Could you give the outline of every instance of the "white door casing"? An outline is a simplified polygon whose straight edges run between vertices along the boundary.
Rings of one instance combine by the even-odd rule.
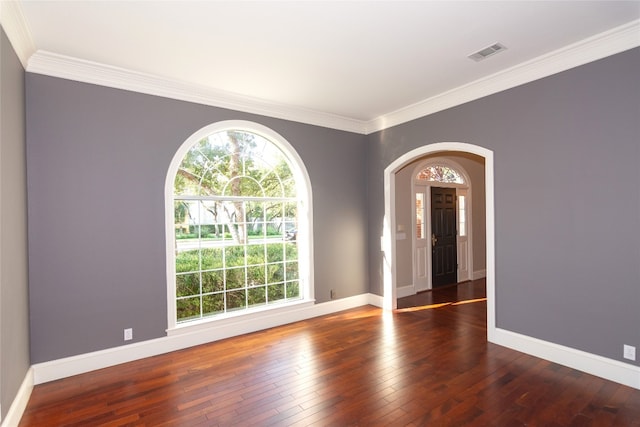
[[[383,301],[383,308],[387,310],[397,309],[397,284],[396,241],[392,232],[396,227],[396,199],[395,188],[396,173],[406,165],[426,155],[450,151],[464,152],[479,155],[485,159],[485,190],[486,212],[486,280],[487,302],[487,337],[489,342],[495,342],[496,338],[495,293],[495,239],[494,198],[494,176],[493,151],[477,145],[460,142],[442,142],[421,146],[402,155],[390,163],[384,170],[384,212],[381,241],[383,269],[383,281],[382,285]]]
[[[467,172],[461,165],[454,161],[444,157],[434,157],[418,164],[412,172],[412,228],[413,280],[415,293],[426,290],[432,289],[431,264],[431,242],[429,238],[431,234],[431,187],[456,188],[457,210],[457,257],[458,261],[457,282],[470,280],[473,267],[471,205],[471,181]],[[433,165],[444,165],[456,170],[464,178],[464,184],[427,181],[415,178],[420,170]],[[423,227],[424,238],[419,238],[418,234],[419,228],[417,224],[417,201],[421,196],[423,201]],[[462,195],[465,201],[464,218],[460,217],[459,201]],[[465,235],[461,236],[461,220],[464,220],[465,228]]]
[[[414,188],[412,202],[412,228],[413,280],[415,293],[430,289],[431,285],[431,278],[430,271],[431,257],[429,217],[430,202],[429,191],[429,187],[420,183],[415,183]]]
[[[472,225],[470,188],[468,189],[459,188],[456,192],[458,215],[457,257],[458,261],[458,283],[472,279],[471,274],[473,270],[473,251],[471,229]]]

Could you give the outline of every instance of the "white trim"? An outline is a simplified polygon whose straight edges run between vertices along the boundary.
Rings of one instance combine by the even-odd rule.
[[[32,36],[23,13],[21,5],[18,1],[0,1],[0,22],[6,33],[17,56],[25,69],[27,68],[29,57],[36,51],[36,47],[33,41]]]
[[[368,122],[366,128],[367,134],[382,130],[468,102],[539,79],[640,46],[640,20],[636,20],[593,36],[488,76],[450,90],[416,103],[383,115]]]
[[[422,197],[422,224],[424,236],[425,252],[431,252],[429,246],[431,231],[430,216],[431,210],[431,187],[427,181],[419,182],[415,179],[415,168],[412,173],[410,186],[411,190],[410,200],[411,202],[410,212],[411,224],[411,258],[412,268],[413,294],[431,289],[432,287],[432,279],[431,275],[432,267],[432,254],[425,254],[426,261],[424,266],[426,279],[426,286],[423,287],[424,282],[418,277],[419,265],[418,259],[417,216],[417,196],[419,193]],[[398,287],[396,298],[401,298],[411,294],[405,294],[406,290],[401,290],[402,287]]]
[[[466,266],[466,277],[461,277],[460,270],[461,263],[458,257],[458,274],[457,278],[458,282],[472,279],[474,266],[473,235],[473,194],[471,190],[471,185],[468,189],[460,188],[456,190],[457,205],[456,203],[457,225],[458,235],[457,248],[459,251],[461,243],[460,240],[466,239],[465,244],[467,248],[466,253],[467,259]],[[465,235],[461,237],[460,226],[460,198],[463,197],[465,201],[464,211]]]
[[[295,310],[264,315],[257,321],[239,317],[236,322],[232,322],[221,325],[215,324],[205,330],[198,330],[108,349],[50,361],[33,365],[33,381],[36,385],[55,380],[144,358],[166,353],[248,333],[262,330],[366,305],[381,305],[380,297],[372,294],[361,294],[354,296],[313,305],[302,306]]]
[[[468,152],[485,158],[486,237],[486,260],[487,278],[486,282],[487,292],[487,332],[489,342],[494,333],[495,325],[495,247],[494,224],[493,152],[480,146],[459,142],[442,142],[422,146],[402,155],[385,168],[384,175],[384,201],[385,199],[383,226],[383,234],[381,241],[383,256],[383,294],[384,308],[388,310],[397,308],[397,276],[395,259],[396,255],[396,240],[391,238],[391,230],[396,230],[395,209],[395,175],[401,168],[415,160],[427,155],[450,151]]]
[[[597,376],[618,383],[640,390],[640,367],[632,365],[579,350],[497,328],[495,332],[493,343],[500,345],[537,357]]]
[[[395,173],[407,164],[425,155],[443,151],[462,151],[485,157],[486,224],[486,258],[487,318],[487,341],[500,345],[557,363],[619,383],[640,389],[640,367],[632,365],[538,339],[496,328],[495,317],[495,242],[494,172],[493,151],[471,144],[452,142],[422,146],[402,155],[384,169],[384,188],[385,212],[382,241],[383,257],[383,305],[385,309],[397,308],[396,287],[395,239],[391,239],[389,230],[395,230]]]
[[[170,259],[174,254],[175,231],[174,222],[174,181],[179,167],[184,157],[191,147],[203,138],[218,132],[241,129],[261,136],[278,147],[290,163],[296,184],[302,211],[298,216],[299,267],[300,287],[302,294],[302,302],[313,302],[314,298],[313,236],[313,214],[311,181],[303,161],[293,146],[282,136],[268,127],[253,122],[241,120],[229,120],[217,122],[201,128],[184,141],[178,149],[170,163],[165,180],[165,225],[167,296],[167,331],[173,331],[181,328],[176,322],[175,259]],[[197,323],[212,325],[221,317],[200,321]],[[274,305],[265,307],[262,313],[271,310],[280,309],[283,305]],[[284,306],[291,307],[292,303]],[[250,311],[246,316],[255,311]],[[234,315],[229,317],[238,317]]]
[[[355,296],[302,308],[294,313],[290,312],[268,318],[260,322],[247,322],[241,319],[234,325],[221,327],[216,330],[199,331],[151,340],[33,365],[30,369],[6,418],[1,427],[18,425],[7,420],[19,419],[26,406],[31,391],[35,385],[124,363],[247,333],[308,319],[366,305],[380,307],[384,305],[383,297],[372,294],[361,294]],[[628,364],[508,331],[494,328],[494,343],[616,382],[635,388],[640,390],[640,367]]]
[[[0,425],[0,427],[11,427],[18,426],[26,408],[34,386],[34,371],[32,367],[30,367],[27,372],[23,381],[5,417]]]
[[[332,114],[279,104],[256,98],[213,89],[209,87],[166,78],[90,61],[45,51],[39,49],[30,58],[26,68],[28,72],[41,74],[93,84],[190,102],[303,123],[363,134],[365,130],[365,122]]]
[[[296,302],[286,303],[281,303],[264,306],[257,309],[236,311],[231,313],[226,317],[213,320],[205,318],[179,324],[173,328],[167,329],[167,335],[172,336],[188,334],[198,332],[207,333],[208,330],[219,329],[223,330],[226,328],[235,329],[239,325],[245,325],[249,327],[253,322],[261,323],[264,318],[271,318],[275,316],[286,316],[288,312],[294,312],[298,310],[311,308],[314,304],[314,301],[309,301],[301,300]],[[253,332],[253,330],[248,330],[244,332],[239,332],[233,335],[240,335],[244,333]]]
[[[444,92],[419,102],[370,120],[366,121],[280,104],[152,75],[35,49],[30,39],[28,29],[23,20],[15,25],[6,26],[3,18],[3,26],[23,63],[28,62],[25,68],[29,72],[175,99],[309,124],[362,134],[369,134],[511,88],[640,46],[640,19],[596,35],[475,81]]]
[[[400,286],[398,287],[396,291],[396,296],[397,298],[401,298],[414,295],[417,293],[415,287],[415,285],[411,284],[412,285]]]
[[[415,196],[416,186],[424,186],[426,189],[425,195],[426,199],[425,208],[425,230],[426,236],[432,235],[431,206],[431,187],[456,188],[456,198],[460,195],[458,190],[465,190],[467,199],[466,215],[467,235],[467,268],[469,272],[473,271],[473,199],[472,184],[469,174],[463,166],[454,160],[450,159],[444,152],[442,156],[431,157],[419,163],[413,168],[411,185],[412,199],[412,208],[415,213]],[[430,166],[436,166],[438,165],[446,166],[454,170],[462,176],[464,183],[455,183],[432,181],[417,179],[416,176],[420,171]],[[416,271],[417,271],[415,251],[416,251],[416,236],[415,219],[412,214],[412,247],[413,277],[414,283],[417,283]],[[432,280],[433,276],[432,271],[432,257],[428,255],[427,260],[428,281],[426,289],[433,289]],[[456,230],[459,231],[459,220],[456,200],[456,217],[457,219]],[[459,235],[457,232],[456,237],[456,250],[459,250]],[[457,281],[461,280],[458,273],[460,268],[456,268],[456,275]]]
[[[384,304],[383,297],[373,294],[369,293],[367,294],[368,298],[368,304],[377,307],[382,308]]]
[[[486,269],[481,269],[483,270],[479,270],[473,271],[472,276],[472,280],[476,280],[481,279],[486,277]]]

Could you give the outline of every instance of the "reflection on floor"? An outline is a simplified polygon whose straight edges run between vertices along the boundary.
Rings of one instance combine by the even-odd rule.
[[[474,281],[470,281],[418,293],[419,294],[397,299],[397,305],[398,309],[404,309],[416,307],[424,307],[437,308],[436,306],[442,306],[466,301],[481,300],[486,300],[486,283],[485,279],[479,279]]]

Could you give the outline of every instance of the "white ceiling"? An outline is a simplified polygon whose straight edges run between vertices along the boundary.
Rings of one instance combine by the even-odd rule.
[[[640,1],[535,1],[531,2],[391,1],[307,1],[285,2],[263,1],[39,1],[22,0],[18,5],[36,54],[50,52],[68,58],[90,61],[190,85],[238,99],[365,123],[373,121],[499,73],[604,32],[634,22],[639,41]],[[480,62],[469,60],[467,55],[497,42],[504,44],[508,50]]]

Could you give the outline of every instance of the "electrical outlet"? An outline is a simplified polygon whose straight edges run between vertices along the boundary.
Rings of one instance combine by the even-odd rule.
[[[635,361],[636,359],[636,348],[633,346],[627,345],[623,345],[623,357],[630,360]]]
[[[132,328],[126,328],[128,329],[124,329],[124,339],[125,341],[130,340],[132,340],[133,336],[133,332]]]

